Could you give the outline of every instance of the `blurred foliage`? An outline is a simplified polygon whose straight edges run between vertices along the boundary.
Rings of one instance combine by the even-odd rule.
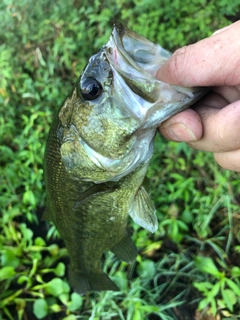
[[[152,186],[152,196],[158,210],[159,230],[153,235],[133,224],[133,237],[140,251],[136,266],[128,266],[111,255],[107,255],[105,268],[120,287],[122,292],[95,293],[82,298],[71,291],[65,273],[66,253],[53,228],[38,220],[45,205],[45,192],[43,178],[43,160],[44,148],[52,116],[70,90],[89,58],[107,41],[114,22],[121,21],[131,29],[170,50],[200,40],[239,17],[240,5],[238,1],[188,0],[165,0],[161,1],[139,0],[94,1],[60,0],[19,1],[1,0],[0,5],[0,199],[0,267],[0,319],[51,319],[51,315],[57,315],[59,319],[187,319],[186,315],[181,317],[181,306],[186,300],[194,304],[192,292],[196,295],[195,310],[200,297],[190,284],[194,283],[203,298],[198,308],[215,313],[222,309],[226,317],[239,313],[239,265],[240,250],[239,191],[239,175],[218,169],[210,154],[193,151],[183,144],[167,143],[160,136],[156,140],[156,151],[148,173]],[[203,269],[199,261],[194,264],[194,257],[200,254],[212,257],[211,266],[215,273]],[[179,307],[177,315],[173,312]],[[128,272],[132,280],[127,279]]]

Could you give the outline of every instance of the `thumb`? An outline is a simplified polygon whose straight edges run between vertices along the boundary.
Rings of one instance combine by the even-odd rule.
[[[156,77],[162,81],[172,84],[190,87],[197,86],[214,86],[227,85],[232,86],[240,83],[240,36],[240,21],[238,21],[226,28],[221,29],[210,37],[202,40],[194,44],[178,49],[172,56],[157,72]]]

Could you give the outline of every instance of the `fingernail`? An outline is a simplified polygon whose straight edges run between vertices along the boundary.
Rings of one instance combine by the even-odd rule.
[[[171,125],[170,125],[167,130],[168,130],[168,134],[171,139],[175,141],[193,142],[197,140],[196,137],[192,131],[182,123],[175,123]]]

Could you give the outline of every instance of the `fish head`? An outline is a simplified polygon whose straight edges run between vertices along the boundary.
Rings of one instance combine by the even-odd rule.
[[[168,51],[133,32],[127,29],[121,24],[116,24],[108,41],[97,54],[92,56],[77,82],[72,92],[65,101],[58,114],[59,118],[58,136],[62,160],[67,171],[76,179],[100,183],[108,181],[116,181],[134,170],[140,164],[149,161],[153,152],[153,140],[157,127],[163,121],[192,104],[203,94],[204,90],[200,89],[176,87],[163,82],[155,78],[156,72],[171,55]]]

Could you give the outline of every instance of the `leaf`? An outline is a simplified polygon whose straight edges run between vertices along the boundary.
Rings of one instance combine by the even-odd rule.
[[[122,291],[127,290],[128,288],[128,282],[126,274],[126,272],[118,271],[111,277],[112,279],[120,289]]]
[[[77,316],[73,315],[69,315],[69,316],[63,318],[62,320],[77,320]]]
[[[217,308],[216,301],[217,300],[213,299],[211,301],[211,311],[214,316],[217,314]]]
[[[69,292],[70,290],[70,288],[69,284],[65,281],[63,281],[63,292]]]
[[[186,223],[180,220],[178,220],[178,224],[180,228],[184,231],[188,231],[189,229]]]
[[[45,247],[46,245],[46,243],[44,239],[40,237],[36,237],[34,241],[34,243],[36,246]]]
[[[1,269],[0,270],[0,281],[8,279],[14,276],[16,273],[13,267],[11,266],[7,266]]]
[[[61,302],[65,305],[67,305],[69,300],[69,294],[67,293],[61,293],[58,297]]]
[[[136,309],[133,315],[133,320],[136,320],[143,319],[143,315],[141,311],[138,309]]]
[[[24,193],[23,198],[23,203],[26,204],[32,204],[34,206],[36,205],[36,201],[34,193],[33,194],[32,190],[28,190]]]
[[[210,257],[200,257],[200,256],[195,258],[195,264],[197,268],[201,271],[205,273],[208,273],[213,275],[217,278],[218,278],[223,274],[219,272],[216,266],[213,261]]]
[[[31,229],[27,228],[27,227],[25,223],[21,223],[23,224],[20,224],[20,230],[21,230],[25,240],[31,240],[33,236],[33,231]]]
[[[156,270],[154,262],[151,260],[147,259],[147,260],[142,261],[139,265],[137,269],[138,274],[142,277],[145,278],[153,278],[156,272]]]
[[[17,257],[16,256],[12,249],[6,249],[5,252],[3,252],[1,259],[2,265],[5,266],[12,266],[13,268],[17,268],[19,266],[20,262],[19,258]]]
[[[48,313],[48,305],[46,301],[44,300],[46,299],[38,299],[34,301],[33,307],[33,311],[34,315],[38,318],[36,319],[41,319],[45,317]]]
[[[196,288],[200,291],[204,292],[205,293],[209,292],[209,290],[211,290],[213,286],[214,285],[209,282],[203,282],[199,283],[195,282],[193,284],[195,288]]]
[[[73,312],[74,311],[75,311],[81,308],[82,304],[83,304],[83,300],[81,296],[78,294],[74,292],[71,295],[71,300],[68,307],[68,310]]]
[[[205,298],[201,300],[198,306],[198,310],[200,310],[200,311],[206,308],[209,304],[209,300],[206,298]]]
[[[238,285],[233,281],[230,279],[226,278],[226,282],[230,289],[231,288],[234,292],[235,293],[240,297],[240,289]]]
[[[50,308],[53,312],[57,313],[61,311],[61,306],[57,304],[52,304],[50,307]]]
[[[208,297],[214,297],[218,294],[220,290],[221,284],[222,283],[218,282],[214,284],[211,290],[208,295]]]
[[[236,266],[234,266],[231,271],[232,276],[235,276],[240,277],[240,268]]]
[[[237,299],[235,295],[232,291],[232,290],[227,289],[223,289],[222,292],[222,296],[227,307],[232,313],[233,311],[233,306],[237,301]]]
[[[158,306],[152,305],[148,305],[144,306],[141,306],[141,310],[142,310],[146,313],[156,313],[158,312],[160,308]]]
[[[56,275],[60,277],[64,276],[65,272],[65,267],[64,263],[60,262],[59,262],[55,269],[55,271]]]
[[[69,285],[62,280],[58,278],[54,278],[49,282],[47,284],[46,289],[45,287],[46,292],[54,296],[58,296],[63,293],[65,292],[69,292],[70,288]]]

